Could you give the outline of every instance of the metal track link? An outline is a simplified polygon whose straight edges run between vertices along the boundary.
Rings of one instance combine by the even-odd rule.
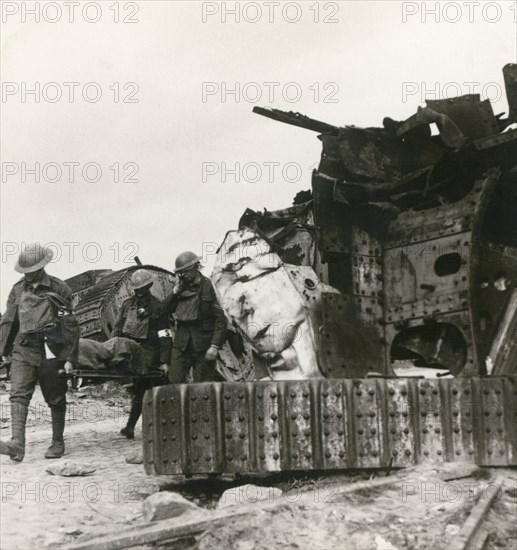
[[[147,473],[160,475],[226,473],[253,473],[283,471],[402,467],[427,462],[448,462],[459,460],[489,466],[517,466],[517,376],[444,379],[319,379],[295,381],[239,383],[215,383],[161,386],[148,391],[145,396],[143,419],[144,464]]]

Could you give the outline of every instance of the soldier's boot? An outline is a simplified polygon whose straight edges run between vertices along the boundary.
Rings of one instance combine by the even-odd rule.
[[[5,454],[10,456],[11,460],[18,462],[22,462],[25,454],[25,430],[28,411],[28,405],[17,402],[11,402],[12,439],[5,442],[0,442],[0,454]]]
[[[63,457],[65,449],[63,435],[64,431],[66,414],[66,405],[61,405],[63,406],[51,408],[52,422],[52,443],[45,453],[45,458],[51,459]]]
[[[134,430],[137,422],[141,414],[142,410],[142,400],[134,398],[132,402],[129,417],[126,426],[119,432],[123,435],[129,439],[134,439]]]

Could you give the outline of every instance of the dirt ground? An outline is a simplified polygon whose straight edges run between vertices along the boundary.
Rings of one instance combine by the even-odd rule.
[[[27,433],[27,452],[24,462],[17,464],[2,455],[0,463],[1,506],[0,521],[0,546],[3,550],[64,547],[93,536],[121,530],[142,523],[142,501],[157,490],[174,490],[210,513],[210,509],[215,508],[224,490],[232,489],[227,497],[238,506],[256,502],[259,491],[268,497],[266,501],[279,503],[273,509],[263,510],[259,502],[246,521],[234,522],[199,537],[166,544],[167,548],[198,548],[202,550],[229,548],[240,550],[289,548],[401,550],[449,548],[477,498],[486,498],[498,489],[487,480],[491,472],[459,464],[442,466],[438,468],[421,467],[390,474],[393,483],[379,487],[368,487],[352,493],[346,492],[351,484],[363,483],[370,478],[381,481],[387,474],[356,473],[280,475],[249,479],[205,480],[146,476],[141,464],[128,464],[125,458],[141,452],[141,436],[139,426],[132,442],[117,434],[125,423],[129,402],[127,394],[117,385],[111,384],[69,393],[68,423],[65,434],[66,454],[61,460],[46,460],[43,455],[50,441],[51,430],[48,411],[38,390],[32,402]],[[494,472],[505,475],[506,481],[488,518],[489,536],[484,548],[516,550],[517,542],[517,471],[506,470]],[[51,476],[45,469],[67,461],[93,466],[96,472],[84,477]],[[8,394],[0,394],[2,438],[10,435]],[[240,488],[245,483],[254,483],[262,488],[244,491]],[[279,487],[283,495],[274,495],[267,487]]]
[[[351,483],[347,476],[337,476],[328,480],[316,482],[310,490],[299,493],[291,491],[286,502],[273,510],[256,513],[247,524],[229,526],[216,532],[203,534],[197,547],[204,550],[226,547],[242,550],[253,549],[287,548],[383,550],[406,549],[450,549],[474,502],[470,488],[487,486],[486,492],[492,490],[481,475],[445,483],[443,477],[449,473],[447,468],[440,472],[418,468],[401,475],[394,475],[393,485],[363,489],[353,493],[344,492]],[[490,517],[493,539],[485,548],[500,548],[515,549],[517,540],[515,497],[505,493],[498,504],[499,508]]]
[[[39,548],[71,542],[81,534],[96,534],[132,523],[140,516],[141,500],[157,490],[164,480],[157,482],[145,475],[142,465],[126,463],[126,456],[141,453],[141,439],[138,425],[136,440],[128,440],[117,432],[125,425],[129,400],[122,392],[104,392],[105,396],[100,398],[88,395],[88,391],[68,395],[67,425],[65,431],[66,456],[58,460],[48,460],[43,456],[50,443],[51,429],[49,412],[38,388],[32,400],[28,419],[26,456],[22,463],[15,463],[5,456],[1,456],[0,469],[1,503],[0,526],[0,548]],[[66,461],[90,465],[97,470],[87,477],[65,477],[50,475],[45,469]],[[0,436],[10,437],[10,416],[8,395],[4,393],[0,398],[2,422]]]

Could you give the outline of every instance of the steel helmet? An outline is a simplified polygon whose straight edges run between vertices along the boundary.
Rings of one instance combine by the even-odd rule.
[[[179,273],[184,271],[194,266],[201,261],[201,257],[198,256],[194,253],[190,251],[185,251],[178,255],[175,261],[175,272]]]
[[[153,284],[153,275],[148,271],[144,269],[139,269],[132,273],[130,281],[130,285],[133,290],[139,289]]]
[[[51,261],[54,255],[52,250],[37,243],[30,243],[21,251],[14,269],[20,273],[31,273],[43,268]]]

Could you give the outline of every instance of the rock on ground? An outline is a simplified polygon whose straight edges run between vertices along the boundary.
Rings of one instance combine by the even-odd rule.
[[[91,465],[85,464],[78,464],[70,461],[66,461],[61,463],[50,466],[45,470],[50,474],[55,475],[68,477],[75,476],[86,476],[91,474],[96,471],[96,467]]]
[[[142,505],[144,520],[150,522],[179,516],[191,511],[202,510],[198,507],[177,493],[165,491],[156,493],[145,499]]]
[[[132,453],[127,455],[125,461],[126,459],[126,463],[131,464],[143,464],[143,456],[142,452],[135,452],[137,453]]]

